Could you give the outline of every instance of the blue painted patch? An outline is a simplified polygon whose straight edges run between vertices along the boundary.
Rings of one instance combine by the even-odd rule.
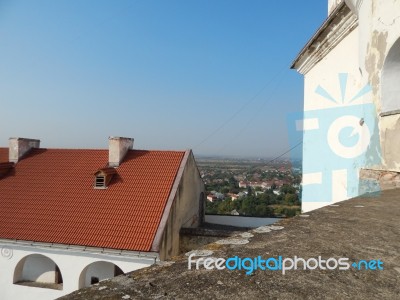
[[[371,103],[365,104],[350,104],[355,100],[364,96],[372,90],[370,86],[365,86],[354,95],[346,96],[348,73],[339,73],[338,77],[341,99],[335,99],[322,86],[317,86],[315,93],[336,104],[337,106],[325,109],[305,111],[301,113],[289,114],[288,119],[289,139],[292,148],[302,139],[303,141],[303,174],[318,173],[322,176],[322,183],[303,185],[302,190],[302,202],[332,202],[333,182],[332,175],[334,171],[343,171],[347,173],[347,197],[353,197],[367,193],[375,196],[380,190],[379,182],[359,181],[358,173],[360,168],[367,168],[381,163],[381,153],[375,106]],[[304,131],[298,130],[299,124],[302,120],[316,122],[319,128]],[[361,136],[366,140],[365,147],[362,147]]]

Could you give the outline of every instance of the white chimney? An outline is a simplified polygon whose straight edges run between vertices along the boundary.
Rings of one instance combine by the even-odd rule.
[[[9,138],[9,162],[13,162],[16,163],[27,153],[33,148],[39,148],[40,146],[40,140],[23,138],[11,137],[13,138]]]
[[[127,153],[127,151],[132,149],[134,140],[133,138],[119,137],[109,137],[109,166],[112,167],[118,167]]]

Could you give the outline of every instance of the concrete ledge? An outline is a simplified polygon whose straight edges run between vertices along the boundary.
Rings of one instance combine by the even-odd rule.
[[[284,275],[279,271],[257,270],[251,275],[246,275],[244,270],[207,270],[203,268],[188,270],[188,257],[184,255],[177,257],[169,264],[155,265],[102,282],[98,285],[77,291],[60,299],[78,300],[89,299],[148,299],[335,299],[398,299],[400,294],[400,214],[400,190],[390,190],[381,192],[378,197],[361,197],[337,203],[333,206],[328,206],[309,212],[306,217],[299,216],[277,222],[274,227],[259,233],[253,229],[249,235],[234,238],[248,239],[248,243],[240,245],[211,243],[200,249],[213,251],[212,258],[247,257],[253,258],[259,256],[264,258],[281,256],[285,258],[301,257],[305,259],[321,257],[325,259],[346,257],[351,261],[379,259],[383,262],[384,270],[356,270],[352,268],[345,270],[291,270]]]
[[[381,190],[387,190],[391,189],[400,188],[400,173],[398,172],[382,170],[365,169],[361,169],[360,172],[360,180],[371,180],[376,181],[379,185]]]

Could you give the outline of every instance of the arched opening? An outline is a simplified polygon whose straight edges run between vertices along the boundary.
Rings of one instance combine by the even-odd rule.
[[[400,86],[399,82],[400,74],[400,39],[398,39],[393,45],[386,56],[385,61],[383,68],[382,75],[381,111],[381,116],[396,114],[400,113]]]
[[[27,256],[20,260],[16,266],[14,271],[13,282],[15,284],[28,286],[45,288],[56,289],[62,290],[63,285],[63,280],[61,272],[59,268],[55,262],[51,259],[43,255],[39,254],[32,254]]]
[[[93,284],[95,284],[103,280],[115,277],[125,273],[118,266],[112,263],[103,261],[99,261],[90,264],[83,269],[80,275],[79,280],[79,288],[87,287]]]

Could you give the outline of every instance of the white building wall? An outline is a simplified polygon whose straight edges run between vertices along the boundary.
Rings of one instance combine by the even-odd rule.
[[[305,212],[353,197],[355,193],[348,193],[348,191],[358,191],[358,182],[347,180],[346,170],[334,165],[328,165],[334,163],[332,157],[338,156],[332,150],[335,146],[328,140],[330,139],[328,130],[332,124],[325,124],[332,114],[338,114],[338,119],[341,114],[340,109],[349,105],[346,101],[357,93],[367,82],[367,78],[363,78],[359,70],[358,61],[358,27],[350,33],[320,61],[304,75],[304,110],[303,133],[303,179],[302,210]],[[339,74],[347,74],[344,98],[340,83]],[[316,92],[319,85],[333,98],[330,100]],[[370,100],[363,97],[350,104],[356,105]],[[347,126],[340,119],[337,126]],[[348,153],[351,157],[351,151],[357,151],[350,149]],[[355,169],[362,167],[354,165]]]
[[[358,65],[358,33],[359,29],[358,27],[350,33],[320,61],[308,72],[304,76],[304,111],[332,108],[338,107],[336,106],[338,105],[330,101],[315,93],[316,89],[319,85],[327,91],[336,99],[341,100],[341,92],[337,77],[339,73],[348,73],[352,75],[346,87],[347,93],[355,92],[354,91],[363,87],[362,78]]]
[[[86,270],[84,278],[84,284],[83,282],[84,287],[90,286],[92,277],[96,277],[101,281],[110,278],[114,277],[114,273],[115,271],[114,266],[115,265],[108,262],[101,261],[90,265]]]
[[[307,47],[296,59],[294,66],[305,77],[304,98],[304,119],[295,124],[297,129],[303,131],[303,182],[302,207],[305,212],[369,192],[378,192],[382,189],[399,186],[395,184],[382,185],[385,172],[400,172],[400,152],[398,147],[400,138],[400,102],[397,97],[400,93],[399,79],[400,75],[400,22],[398,22],[400,7],[400,0],[345,0],[347,7],[341,4],[338,14],[322,25]],[[351,136],[358,139],[354,146],[345,145],[344,141],[350,144]],[[328,9],[333,8],[338,2],[334,0],[328,0]],[[360,169],[368,169],[360,179]],[[357,27],[342,39],[341,38],[356,25]],[[348,7],[353,14],[348,14]],[[332,43],[339,43],[333,48]],[[346,139],[341,138],[346,135]]]
[[[21,280],[41,282],[54,283],[56,276],[55,272],[56,266],[54,262],[46,257],[39,255],[33,255],[26,258],[23,265],[22,276]]]
[[[341,1],[342,3],[342,0],[328,0],[328,16],[338,5],[338,3],[339,5]]]
[[[400,103],[395,96],[400,93],[398,81],[400,74],[400,25],[399,19],[400,2],[395,0],[344,0],[358,19],[358,27],[342,40],[305,74],[304,103],[305,119],[303,123],[304,133],[303,156],[303,184],[302,205],[303,211],[309,211],[326,205],[357,196],[365,192],[379,191],[379,185],[374,178],[356,178],[361,168],[377,170],[378,178],[381,171],[391,171],[400,172],[400,151],[398,151],[398,142],[400,138]],[[339,129],[346,128],[346,121],[348,126],[356,129],[360,142],[359,147],[347,147],[339,144],[339,140],[336,135],[343,133]],[[345,102],[368,84],[370,90],[352,104]],[[340,31],[337,27],[328,28],[327,40]],[[314,54],[313,60],[323,53],[315,51],[319,46],[318,42],[312,45],[310,49]],[[324,96],[315,91],[318,86],[323,87],[326,92]],[[329,119],[337,129],[329,131],[330,127],[325,124]],[[357,118],[350,119],[350,115],[357,116],[364,125],[357,126]],[[346,80],[339,81],[338,74],[346,74]],[[343,168],[341,163],[346,160],[352,163]],[[332,120],[332,114],[338,114],[336,124]],[[336,1],[328,0],[328,6],[333,7]],[[328,143],[327,149],[321,144]],[[341,151],[332,151],[335,147]],[[340,120],[339,113],[344,117]]]
[[[176,255],[179,255],[180,247],[180,228],[194,228],[199,226],[203,220],[205,205],[205,190],[204,183],[198,171],[196,163],[192,151],[186,154],[188,158],[183,170],[182,176],[176,191],[169,213],[167,221],[162,229],[158,246],[154,251],[158,251],[160,255],[160,259],[164,260]]]
[[[133,257],[125,255],[104,254],[99,251],[95,252],[82,251],[78,250],[55,248],[3,243],[0,243],[0,299],[3,300],[37,300],[51,300],[73,292],[79,288],[79,279],[82,271],[90,264],[96,262],[109,262],[118,266],[124,273],[136,270],[153,264],[155,261],[155,257],[140,257],[138,252],[138,257]],[[61,272],[63,280],[63,290],[56,290],[44,288],[31,287],[13,284],[15,269],[18,263],[27,256],[33,254],[40,254],[49,258],[57,264]],[[102,280],[109,274],[113,275],[114,269],[111,273],[109,267],[98,275]],[[34,270],[25,270],[25,275],[33,279],[35,272]],[[97,269],[91,269],[91,275],[96,271],[100,271],[98,268],[102,264],[97,264]],[[45,262],[45,268],[50,266]]]
[[[377,108],[378,114],[385,112],[385,92],[381,89],[391,84],[397,92],[400,90],[398,82],[384,82],[385,71],[390,67],[390,62],[386,59],[389,52],[393,46],[400,37],[400,24],[399,19],[400,5],[400,1],[394,0],[364,0],[359,3],[355,0],[346,0],[350,5],[353,4],[354,13],[358,15],[360,29],[359,46],[359,66],[368,77],[372,87],[373,100]],[[399,111],[397,113],[379,117],[379,123],[381,143],[383,158],[383,165],[378,169],[400,172],[400,152],[398,148],[400,137],[400,114]],[[392,110],[400,110],[400,101],[397,101],[397,107],[390,105]],[[400,62],[400,54],[397,49],[397,61]],[[398,74],[397,79],[400,75],[400,71],[397,67]]]

